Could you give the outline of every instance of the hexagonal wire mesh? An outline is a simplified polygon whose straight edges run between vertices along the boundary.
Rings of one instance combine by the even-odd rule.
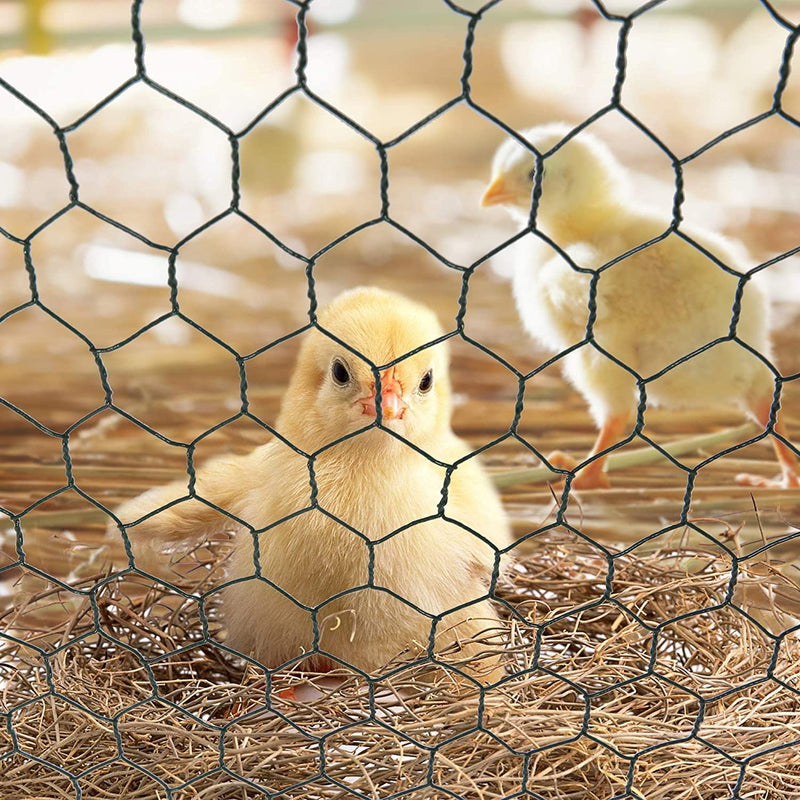
[[[772,117],[800,126],[781,104],[799,31],[766,0],[759,2],[786,37],[770,107],[680,158],[622,102],[629,36],[641,18],[665,0],[653,0],[629,14],[613,14],[598,0],[592,4],[604,21],[618,26],[616,72],[609,102],[570,131],[570,137],[612,112],[623,116],[667,156],[675,175],[671,220],[663,232],[590,269],[537,227],[545,153],[531,149],[536,163],[530,216],[523,230],[465,266],[448,258],[391,214],[389,153],[451,109],[465,106],[530,149],[520,134],[472,98],[473,50],[481,22],[502,0],[470,10],[448,0],[443,3],[466,26],[460,93],[393,139],[385,142],[313,90],[307,82],[310,1],[286,0],[296,8],[296,81],[239,132],[149,76],[141,22],[142,0],[134,0],[131,19],[136,73],[69,126],[61,126],[43,108],[1,77],[0,86],[44,120],[58,141],[69,186],[69,202],[24,238],[1,232],[23,249],[31,299],[5,312],[0,323],[35,307],[80,340],[93,356],[104,399],[61,433],[6,398],[1,404],[59,444],[68,481],[18,512],[2,509],[15,528],[15,559],[2,572],[23,568],[51,587],[39,599],[65,592],[81,600],[73,624],[51,648],[26,639],[18,616],[0,636],[37,664],[40,683],[5,681],[4,738],[5,794],[26,789],[18,758],[47,769],[51,796],[202,797],[640,797],[641,771],[673,786],[694,780],[688,765],[715,764],[727,788],[691,797],[778,797],[797,789],[789,768],[780,773],[769,761],[799,744],[796,677],[792,671],[796,625],[775,632],[734,597],[752,556],[717,542],[723,569],[699,569],[703,586],[692,584],[692,604],[683,606],[674,598],[681,570],[667,574],[634,559],[633,547],[617,553],[589,539],[569,516],[575,470],[563,469],[564,489],[556,497],[555,521],[529,533],[528,540],[556,529],[571,536],[572,551],[597,571],[579,570],[571,561],[569,544],[519,569],[512,586],[504,585],[497,553],[487,593],[518,628],[503,644],[515,669],[499,680],[499,687],[518,703],[533,697],[552,722],[537,730],[491,712],[497,688],[474,683],[461,662],[448,660],[435,650],[437,625],[444,618],[400,597],[432,622],[426,651],[412,663],[393,663],[377,676],[353,668],[354,693],[333,689],[323,716],[295,700],[291,666],[301,666],[307,654],[266,669],[252,657],[238,687],[225,666],[235,652],[217,640],[216,596],[227,583],[210,569],[215,553],[197,556],[202,577],[189,588],[150,571],[130,538],[137,525],[191,498],[253,536],[255,573],[260,574],[259,542],[278,522],[257,530],[212,497],[197,494],[195,456],[207,437],[239,420],[248,420],[282,442],[308,466],[308,501],[298,512],[321,511],[363,542],[369,554],[366,581],[306,606],[313,628],[313,652],[319,653],[324,605],[359,588],[375,588],[376,542],[327,510],[319,500],[316,464],[324,453],[354,434],[307,453],[251,410],[248,364],[319,325],[315,269],[325,253],[372,226],[389,225],[459,277],[460,289],[454,329],[436,340],[461,339],[512,374],[518,390],[509,430],[451,464],[405,442],[444,473],[436,518],[449,521],[447,506],[453,473],[469,458],[512,440],[546,463],[545,457],[519,431],[527,385],[566,352],[524,372],[469,333],[465,321],[478,267],[528,235],[540,238],[588,280],[586,331],[572,349],[590,346],[633,376],[640,393],[635,426],[628,437],[604,446],[591,457],[596,460],[639,437],[686,476],[679,521],[646,536],[654,541],[670,530],[686,529],[710,538],[690,512],[696,480],[703,467],[766,437],[776,437],[793,453],[796,449],[775,426],[783,387],[799,375],[785,375],[737,332],[748,284],[756,274],[800,251],[799,246],[742,273],[715,256],[682,229],[685,166],[729,137]],[[230,203],[170,248],[82,201],[68,137],[137,86],[144,86],[223,133],[230,145]],[[242,209],[240,142],[270,113],[297,94],[354,131],[378,154],[380,213],[332,239],[309,258]],[[671,236],[681,238],[736,281],[728,331],[650,375],[642,375],[595,339],[600,281],[609,269]],[[111,346],[99,346],[42,299],[33,245],[60,217],[77,208],[167,256],[170,310]],[[309,323],[244,354],[182,310],[177,256],[210,227],[237,216],[305,268]],[[668,371],[725,342],[735,342],[769,367],[775,383],[767,428],[688,467],[643,430],[649,386]],[[169,437],[116,402],[107,364],[117,350],[129,346],[167,319],[179,320],[224,350],[238,366],[238,411],[185,443]],[[185,450],[188,492],[134,521],[121,519],[76,480],[72,446],[81,426],[109,411],[170,446]],[[29,560],[24,526],[31,513],[68,490],[113,519],[129,565],[77,585],[50,574]],[[69,656],[71,665],[120,661],[135,691],[116,706],[78,672],[62,668],[75,644],[89,651]],[[745,720],[776,702],[767,745],[749,750],[722,713],[728,696],[748,705]],[[722,688],[691,660],[699,652],[727,655],[729,683]],[[621,668],[612,679],[579,671],[605,647],[614,649]],[[409,677],[428,668],[464,693],[460,702]],[[377,364],[366,359],[375,380],[376,418],[369,426],[399,438],[381,419],[382,371],[395,363]],[[161,629],[144,612],[160,604],[176,619],[191,605],[189,626]],[[18,715],[40,703],[40,739],[34,751]],[[205,768],[178,779],[164,764],[167,750]],[[655,734],[651,717],[637,718],[633,698],[646,695],[664,716]],[[543,624],[535,608],[562,593],[573,599]],[[182,687],[180,676],[210,664],[204,689]],[[61,731],[93,728],[92,747],[74,750],[75,736]],[[657,614],[635,590],[634,584],[658,594]],[[603,635],[587,643],[582,627],[598,622]],[[765,770],[764,759],[774,772],[754,789],[753,774]],[[22,675],[22,660],[6,666]],[[679,654],[671,668],[664,654]]]

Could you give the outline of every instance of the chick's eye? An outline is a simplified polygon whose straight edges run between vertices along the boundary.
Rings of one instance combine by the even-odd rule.
[[[433,385],[433,377],[432,370],[428,370],[423,376],[420,381],[418,389],[421,393],[425,393],[429,392]]]
[[[338,386],[343,386],[350,382],[350,374],[348,369],[344,363],[339,359],[335,359],[332,363],[331,370],[331,374],[334,381]]]
[[[534,182],[537,171],[537,168],[534,166],[528,173],[528,180],[532,183]],[[544,167],[542,167],[542,178],[544,178],[546,171]]]

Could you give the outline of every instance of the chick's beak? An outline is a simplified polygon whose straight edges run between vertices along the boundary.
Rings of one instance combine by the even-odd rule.
[[[508,189],[503,180],[502,175],[494,178],[484,193],[481,200],[481,206],[486,207],[505,203],[514,199],[515,193]]]
[[[402,387],[394,372],[394,368],[381,373],[381,402],[382,416],[384,420],[402,419],[407,406],[403,399],[403,391]],[[375,391],[373,386],[372,393],[369,397],[360,399],[363,415],[375,417],[376,413]]]

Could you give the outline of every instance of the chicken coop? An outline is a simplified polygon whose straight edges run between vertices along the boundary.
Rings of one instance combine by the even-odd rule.
[[[766,800],[800,796],[800,206],[800,3],[784,0],[9,0],[0,3],[0,792],[4,800],[223,800],[278,799]],[[274,589],[309,613],[308,643],[277,660],[234,645],[228,589],[271,581],[269,537],[284,523],[304,533],[303,513],[328,516],[323,461],[359,435],[386,435],[439,471],[431,507],[420,520],[412,467],[351,467],[341,486],[368,486],[351,502],[366,515],[412,517],[372,537],[336,515],[344,540],[360,542],[361,578],[336,584],[340,545],[321,559],[309,533],[292,555],[307,601]],[[320,667],[326,632],[351,623],[324,604],[350,591],[393,593],[386,549],[420,525],[446,522],[480,544],[480,604],[492,623],[467,644],[457,631],[437,646],[449,612],[469,605],[426,611],[414,597],[394,598],[423,616],[431,634],[390,638],[389,654],[355,664],[334,654]],[[313,427],[291,394],[311,341],[343,348],[326,376],[342,391],[358,358],[371,388],[362,430],[343,430],[341,440],[305,447],[283,427],[289,409],[300,438]],[[398,294],[433,311],[440,327],[390,358],[366,357],[334,325],[332,308],[360,286]],[[461,451],[445,456],[390,424],[407,406],[386,375],[446,344],[451,387],[443,401]],[[248,464],[251,452],[287,447],[301,468],[232,478],[229,504],[212,495],[205,463]],[[239,495],[284,497],[301,482],[301,500],[277,522],[250,524],[236,513]],[[429,592],[461,575],[449,560],[422,553]],[[450,511],[472,490],[490,523],[477,533]],[[243,606],[239,625],[254,632],[278,612],[268,601]],[[446,366],[421,377],[412,402],[446,384]],[[231,569],[238,541],[249,546],[242,575]],[[354,652],[363,658],[371,645],[366,621]],[[624,414],[602,393],[617,381]],[[568,160],[584,141],[590,161]],[[400,297],[384,315],[404,315]]]

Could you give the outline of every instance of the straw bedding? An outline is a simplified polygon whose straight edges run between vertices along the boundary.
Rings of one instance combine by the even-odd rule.
[[[793,622],[771,603],[763,567],[743,566],[732,588],[731,562],[715,550],[663,550],[638,557],[635,552],[613,557],[614,573],[608,580],[609,558],[599,550],[554,532],[537,538],[497,591],[505,613],[502,631],[510,678],[484,694],[458,673],[458,653],[442,653],[439,665],[407,666],[408,652],[387,668],[389,676],[372,683],[346,670],[329,677],[302,672],[302,663],[269,675],[231,656],[213,642],[224,642],[212,595],[203,605],[208,623],[206,635],[197,596],[216,581],[225,543],[212,555],[194,550],[180,588],[154,583],[137,573],[96,575],[75,588],[97,590],[77,603],[55,584],[29,597],[0,619],[0,626],[20,639],[2,641],[1,752],[5,753],[0,781],[4,800],[74,797],[143,799],[163,798],[227,800],[273,796],[284,798],[384,798],[492,800],[513,795],[534,798],[647,798],[651,800],[797,797],[800,793],[800,636],[774,634]],[[740,598],[762,597],[755,621],[737,610]]]

